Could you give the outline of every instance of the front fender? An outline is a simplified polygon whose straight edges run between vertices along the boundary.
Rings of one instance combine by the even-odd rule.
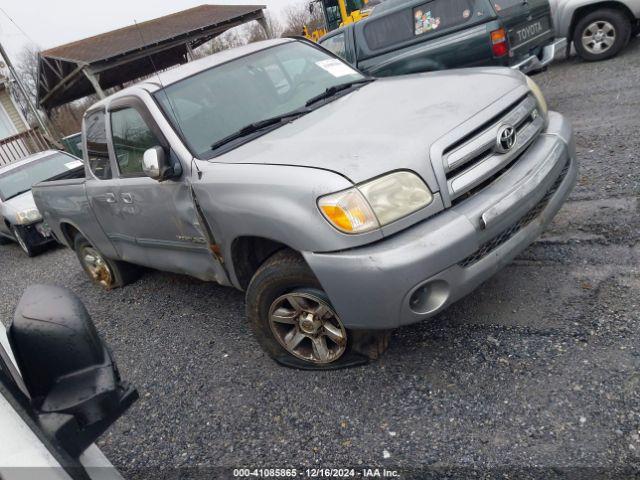
[[[380,240],[383,235],[378,231],[357,235],[347,235],[336,230],[324,219],[317,206],[318,197],[350,188],[354,184],[338,174],[322,169],[282,165],[254,164],[231,164],[198,162],[203,176],[192,185],[205,218],[226,260],[231,258],[231,246],[236,237],[255,236],[277,241],[301,252],[327,252],[347,249]]]
[[[571,0],[566,2],[558,2],[556,8],[552,9],[553,15],[553,20],[556,36],[557,38],[562,37],[566,37],[568,42],[571,42],[570,33],[571,22],[575,11],[578,7],[582,6],[584,2],[582,0],[574,1],[576,0]]]

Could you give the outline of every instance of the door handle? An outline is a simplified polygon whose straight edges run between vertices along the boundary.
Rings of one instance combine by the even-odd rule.
[[[133,198],[131,194],[129,193],[122,193],[121,196],[122,201],[126,204],[132,204],[133,202]]]
[[[106,193],[103,198],[107,202],[105,203],[113,204],[117,202],[116,197],[114,193]]]

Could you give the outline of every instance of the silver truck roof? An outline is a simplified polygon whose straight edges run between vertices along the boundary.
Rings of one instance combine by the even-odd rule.
[[[151,77],[132,86],[119,91],[100,101],[92,105],[88,110],[91,111],[106,106],[114,99],[125,96],[141,88],[149,92],[153,93],[165,87],[191,76],[211,68],[250,54],[278,45],[295,41],[294,39],[286,38],[281,38],[253,43],[243,46],[222,51],[151,76]]]

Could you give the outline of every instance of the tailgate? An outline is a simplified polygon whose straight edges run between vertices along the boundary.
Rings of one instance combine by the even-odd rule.
[[[518,57],[529,53],[541,46],[545,45],[550,39],[554,38],[553,24],[551,18],[549,0],[492,0],[493,6],[501,19],[507,32],[513,57]]]

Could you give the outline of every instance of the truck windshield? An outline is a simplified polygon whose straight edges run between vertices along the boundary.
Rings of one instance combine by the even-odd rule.
[[[5,173],[0,172],[0,198],[4,201],[26,192],[30,191],[33,185],[57,176],[81,166],[82,162],[78,159],[62,153],[56,153],[38,160],[33,161],[12,169]]]
[[[168,86],[154,95],[176,130],[182,134],[189,147],[197,157],[206,159],[214,156],[212,145],[216,144],[248,126],[291,112],[305,109],[308,101],[326,92],[333,87],[363,80],[364,76],[343,62],[310,45],[300,42],[289,42],[248,55],[209,69]]]

